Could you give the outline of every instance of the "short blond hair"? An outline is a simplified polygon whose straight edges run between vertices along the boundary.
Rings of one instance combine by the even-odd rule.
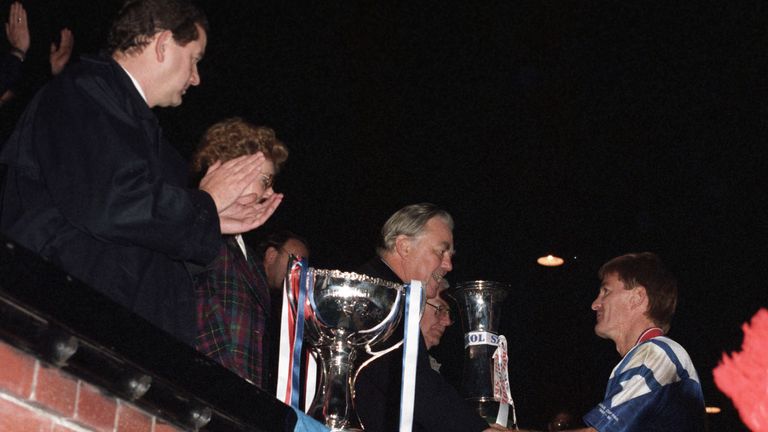
[[[256,126],[236,117],[218,122],[208,128],[202,139],[199,147],[193,158],[192,165],[193,172],[204,172],[211,165],[217,161],[225,162],[238,157],[262,152],[267,159],[274,163],[276,172],[288,157],[288,149],[276,136],[275,131],[268,127]]]

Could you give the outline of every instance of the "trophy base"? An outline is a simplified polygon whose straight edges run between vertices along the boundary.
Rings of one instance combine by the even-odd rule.
[[[354,421],[348,418],[339,418],[335,416],[330,416],[330,418],[324,418],[322,414],[311,416],[327,427],[333,432],[364,432],[364,428],[359,421]],[[358,416],[353,413],[355,418]],[[315,414],[317,414],[316,410]]]
[[[496,424],[500,405],[499,402],[492,400],[469,400],[471,405],[481,418],[487,421],[489,425]],[[501,424],[505,427],[515,427],[512,421],[513,417],[510,411],[506,424]]]

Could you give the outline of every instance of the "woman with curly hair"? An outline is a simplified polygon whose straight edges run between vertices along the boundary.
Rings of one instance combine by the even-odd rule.
[[[241,233],[223,236],[218,257],[207,266],[206,270],[195,277],[195,286],[197,302],[197,336],[194,344],[198,350],[262,389],[267,389],[269,340],[266,330],[270,308],[269,290],[265,277],[260,271],[253,252],[243,241]],[[239,118],[233,118],[216,123],[207,130],[193,159],[192,169],[198,174],[217,169],[222,163],[245,155],[262,154],[264,159],[257,175],[247,187],[241,198],[233,206],[251,206],[254,218],[262,218],[262,225],[275,211],[283,196],[274,192],[272,188],[275,175],[288,156],[288,151],[285,145],[277,139],[273,130],[266,127],[257,127]]]

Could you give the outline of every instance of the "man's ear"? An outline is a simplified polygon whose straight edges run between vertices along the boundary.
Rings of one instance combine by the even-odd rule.
[[[279,253],[277,249],[271,246],[266,249],[264,256],[264,263],[265,267],[274,263]]]
[[[155,35],[156,42],[154,46],[155,54],[158,62],[163,62],[167,53],[166,51],[169,43],[175,43],[172,32],[169,30],[165,30],[160,32]]]
[[[633,289],[633,293],[631,303],[633,307],[642,307],[646,312],[649,304],[646,289],[643,285],[639,285]]]
[[[406,258],[410,252],[411,248],[411,238],[405,235],[400,234],[395,241],[395,250],[402,258]]]

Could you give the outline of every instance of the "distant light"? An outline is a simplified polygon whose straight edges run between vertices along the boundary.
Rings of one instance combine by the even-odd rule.
[[[706,413],[709,414],[717,414],[721,412],[721,408],[713,406],[707,406],[705,409]]]
[[[564,260],[562,258],[551,255],[546,255],[548,256],[541,257],[537,259],[537,264],[548,267],[555,267],[560,266],[564,264]]]

